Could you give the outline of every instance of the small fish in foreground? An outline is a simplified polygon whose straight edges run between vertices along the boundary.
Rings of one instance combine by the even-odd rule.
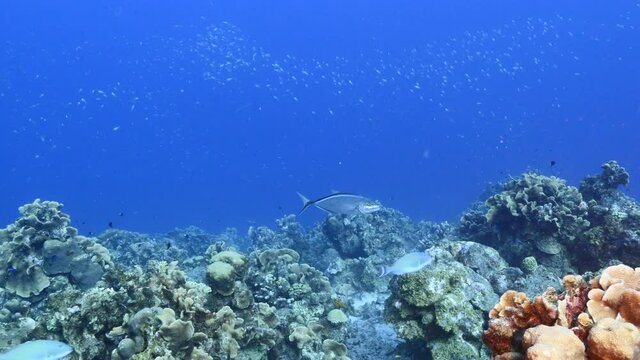
[[[303,203],[303,207],[300,213],[304,212],[308,208],[313,205],[332,214],[341,214],[350,215],[359,213],[364,214],[372,213],[380,210],[382,206],[369,199],[359,195],[339,192],[314,200],[310,200],[300,193],[297,194],[301,199]]]
[[[391,274],[394,275],[401,275],[415,272],[419,271],[428,265],[432,263],[433,259],[430,255],[424,252],[413,252],[405,255],[398,259],[393,265],[389,267],[381,266],[380,278],[381,277]]]
[[[73,348],[65,343],[54,340],[33,340],[18,345],[7,352],[0,354],[0,360],[57,360],[62,359],[73,352]]]

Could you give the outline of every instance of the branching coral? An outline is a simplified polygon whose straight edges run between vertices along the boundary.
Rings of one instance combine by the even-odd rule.
[[[247,268],[247,260],[245,256],[235,251],[229,250],[222,251],[212,255],[210,263],[207,268],[207,279],[211,284],[212,290],[223,296],[228,296],[234,293],[236,280],[241,280],[245,275]]]

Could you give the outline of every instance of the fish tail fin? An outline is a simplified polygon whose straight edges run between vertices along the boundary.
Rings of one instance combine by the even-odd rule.
[[[380,266],[380,272],[379,277],[383,277],[387,274],[387,270],[386,270],[385,266]]]
[[[297,194],[300,198],[303,203],[303,207],[300,211],[299,214],[302,214],[307,208],[313,204],[313,202],[311,201],[302,194],[299,192],[297,192]]]

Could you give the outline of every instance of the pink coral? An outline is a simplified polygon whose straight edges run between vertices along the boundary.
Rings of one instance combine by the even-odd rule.
[[[587,334],[577,321],[578,316],[584,312],[588,298],[589,286],[580,275],[566,275],[563,279],[563,284],[565,289],[565,293],[559,296],[559,300],[557,305],[558,309],[558,318],[556,323],[559,325],[570,328],[581,340],[585,340]]]

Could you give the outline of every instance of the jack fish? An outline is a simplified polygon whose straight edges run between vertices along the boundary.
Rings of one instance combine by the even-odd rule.
[[[303,207],[300,213],[304,212],[308,208],[313,205],[331,214],[341,214],[350,215],[358,213],[365,214],[376,212],[381,209],[381,206],[373,201],[359,195],[339,192],[314,200],[310,200],[300,193],[298,194],[303,203]]]

